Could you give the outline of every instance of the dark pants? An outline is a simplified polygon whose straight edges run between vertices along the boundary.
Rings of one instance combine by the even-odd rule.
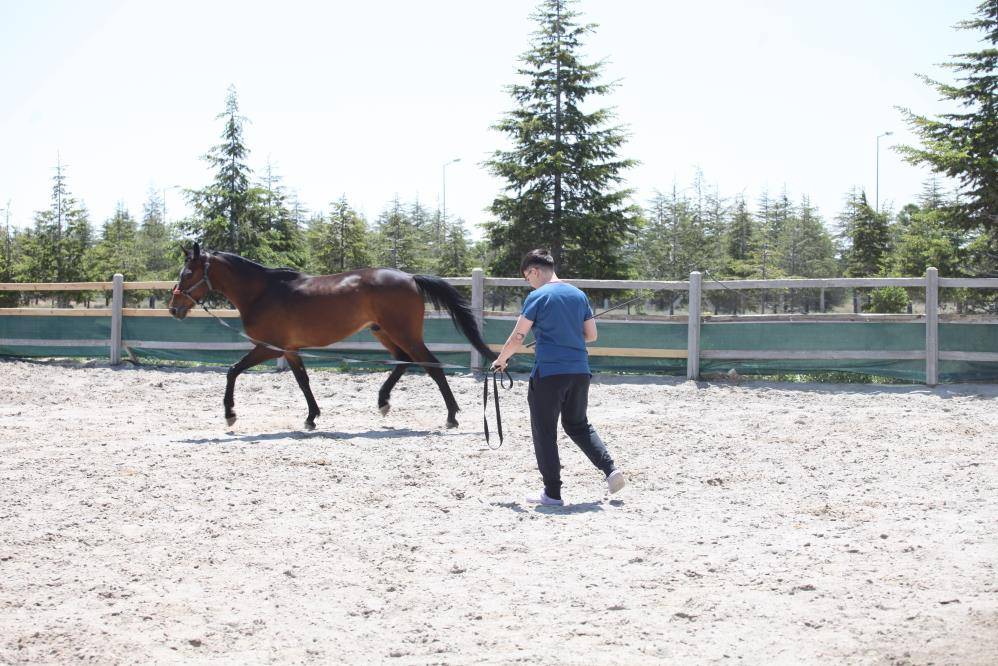
[[[557,444],[557,429],[559,414],[565,432],[578,446],[596,467],[608,476],[616,467],[606,447],[587,418],[588,393],[590,382],[589,374],[561,374],[531,378],[528,393],[534,447],[538,468],[542,476],[547,496],[557,500],[561,498],[560,460]]]

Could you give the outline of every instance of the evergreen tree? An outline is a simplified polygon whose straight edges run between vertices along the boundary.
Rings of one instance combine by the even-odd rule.
[[[768,190],[763,190],[760,196],[757,213],[755,250],[753,261],[756,267],[756,276],[760,279],[773,279],[785,276],[780,269],[779,243],[780,232],[785,221],[786,213],[786,206],[784,202],[786,194],[775,202],[770,197]]]
[[[638,247],[638,276],[647,279],[676,280],[687,279],[690,272],[697,263],[698,244],[701,240],[692,208],[688,199],[679,193],[677,186],[674,182],[671,193],[667,195],[657,191],[646,212],[646,224],[642,230]]]
[[[53,181],[50,208],[35,213],[33,232],[25,239],[22,248],[27,253],[18,267],[21,274],[28,281],[51,282],[82,281],[86,279],[84,258],[93,241],[87,210],[69,193],[65,168],[59,161]],[[70,294],[57,294],[56,299],[60,306],[68,305]]]
[[[419,269],[418,242],[416,231],[397,196],[390,206],[378,217],[375,227],[375,257],[379,265],[395,268],[410,273],[416,273]]]
[[[435,227],[435,217],[430,210],[424,207],[417,198],[409,208],[407,217],[411,225],[418,244],[418,255],[417,264],[420,270],[433,271],[446,243],[449,230],[445,224],[443,228],[443,239],[437,243],[435,235],[439,230]]]
[[[65,279],[69,281],[86,281],[90,279],[87,258],[95,242],[94,231],[89,219],[89,214],[85,207],[81,206],[69,210],[66,219],[66,231],[63,239],[64,251],[64,271]]]
[[[960,29],[983,30],[985,47],[979,51],[955,55],[956,60],[943,65],[961,75],[955,84],[943,83],[922,75],[922,80],[936,89],[943,99],[954,101],[963,110],[945,114],[936,119],[918,115],[907,109],[901,109],[910,127],[921,137],[922,147],[902,146],[897,148],[912,164],[927,164],[936,172],[955,178],[960,184],[959,199],[951,206],[966,227],[978,227],[986,232],[998,229],[998,0],[986,0],[977,7],[977,18],[957,24]]]
[[[311,257],[310,269],[317,273],[330,274],[370,266],[372,262],[368,247],[367,226],[365,220],[349,204],[344,194],[338,201],[334,202],[328,218],[322,215],[313,218],[307,234]]]
[[[300,269],[304,268],[307,262],[307,247],[301,223],[304,211],[296,196],[292,202],[273,166],[268,159],[262,182],[249,193],[247,214],[253,226],[257,231],[258,246],[255,250],[255,259],[266,265],[286,266]]]
[[[470,257],[467,234],[462,219],[458,218],[449,224],[444,243],[440,246],[438,255],[435,262],[435,271],[438,276],[466,276],[470,274],[472,268],[469,263]]]
[[[832,277],[836,274],[835,253],[834,243],[823,222],[805,194],[798,208],[789,210],[778,241],[781,272],[789,276],[807,278]]]
[[[179,246],[174,237],[173,231],[166,221],[164,202],[158,191],[150,190],[148,198],[144,205],[141,224],[136,233],[135,248],[140,267],[138,278],[151,280],[172,279],[177,276],[177,268],[180,264]]]
[[[754,219],[743,197],[738,197],[735,201],[732,216],[725,233],[724,246],[727,263],[725,267],[724,275],[745,279],[755,274],[755,267],[753,263],[753,258],[756,254],[756,246],[759,236]]]
[[[901,276],[923,276],[930,265],[939,269],[940,275],[949,277],[959,275],[964,234],[953,222],[953,218],[949,213],[949,204],[935,177],[924,184],[918,204],[908,204],[898,215],[896,240],[890,259],[890,269],[893,274]]]
[[[15,242],[14,232],[11,228],[10,222],[11,212],[11,204],[9,200],[5,208],[3,218],[3,228],[4,232],[2,244],[0,248],[0,282],[9,283],[15,281],[15,256],[14,252]],[[19,300],[19,293],[11,291],[0,292],[0,307],[14,307]]]
[[[622,171],[636,162],[616,156],[626,137],[621,128],[608,125],[614,117],[608,108],[585,113],[582,108],[589,98],[606,94],[612,85],[599,82],[601,63],[585,64],[578,59],[584,35],[594,30],[594,24],[577,24],[578,13],[570,10],[571,0],[543,0],[532,18],[538,26],[529,49],[520,59],[523,65],[517,73],[527,81],[507,88],[517,106],[493,127],[511,140],[512,149],[496,151],[486,165],[492,173],[506,181],[505,192],[495,199],[490,209],[497,219],[486,225],[488,238],[497,255],[491,270],[497,273],[516,273],[522,255],[535,247],[548,247],[565,276],[626,277],[627,271],[620,253],[637,226],[638,211],[626,204],[631,191],[618,188],[623,180]]]
[[[188,195],[195,212],[194,217],[182,224],[186,232],[201,241],[202,245],[208,248],[233,252],[256,260],[259,241],[257,230],[252,225],[248,212],[251,200],[250,183],[251,170],[245,162],[248,152],[243,136],[243,130],[246,120],[240,113],[235,88],[229,87],[225,111],[216,118],[225,120],[221,143],[212,148],[204,158],[213,168],[215,175],[213,183],[202,189],[189,191]]]
[[[844,243],[842,257],[844,265],[844,272],[847,277],[870,277],[883,274],[889,251],[890,232],[887,212],[875,212],[869,205],[864,191],[853,190],[847,200],[845,209],[839,218],[841,229],[841,237]]]
[[[115,273],[122,273],[125,280],[132,281],[137,280],[143,269],[140,253],[137,248],[137,224],[123,203],[119,202],[112,217],[107,220],[103,226],[100,240],[86,256],[88,278],[98,281],[107,281],[112,279]]]

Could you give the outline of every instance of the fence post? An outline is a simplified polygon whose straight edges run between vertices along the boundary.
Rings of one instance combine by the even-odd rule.
[[[472,287],[471,304],[476,323],[484,339],[484,271],[481,267],[472,269]],[[473,370],[479,368],[481,361],[480,354],[476,349],[472,348],[470,355],[470,366]]]
[[[111,328],[110,351],[110,362],[112,366],[120,364],[121,360],[122,336],[123,281],[123,275],[120,273],[115,273],[113,277],[112,292],[112,305]]]
[[[938,382],[938,353],[939,349],[938,340],[938,269],[930,266],[926,271],[925,305],[926,325],[926,378],[925,383],[930,386],[935,386]]]
[[[694,271],[690,273],[689,284],[688,313],[688,338],[687,379],[698,380],[700,372],[699,364],[700,342],[701,290],[701,272]]]

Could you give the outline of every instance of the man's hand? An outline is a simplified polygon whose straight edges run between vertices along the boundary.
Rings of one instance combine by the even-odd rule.
[[[501,372],[505,371],[508,364],[508,360],[497,359],[492,363],[491,368],[494,371],[499,371]]]

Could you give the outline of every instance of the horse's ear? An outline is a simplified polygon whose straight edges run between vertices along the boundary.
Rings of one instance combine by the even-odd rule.
[[[190,252],[181,242],[180,247],[185,259],[185,261],[189,261],[190,259]]]
[[[196,258],[201,256],[201,251],[200,246],[198,242],[195,242],[191,254],[192,258]]]

